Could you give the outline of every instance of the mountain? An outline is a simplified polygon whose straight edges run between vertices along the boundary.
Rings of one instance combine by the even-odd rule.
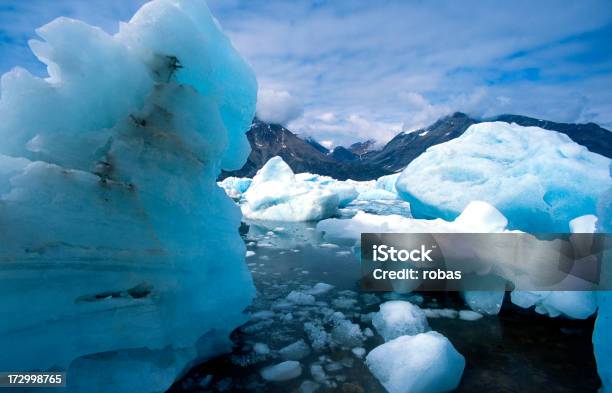
[[[334,159],[341,162],[358,160],[360,156],[356,154],[351,151],[351,150],[346,148],[342,146],[339,146],[335,148],[331,154]]]
[[[272,157],[279,156],[290,166],[295,173],[306,172],[318,173],[340,179],[350,178],[352,174],[352,168],[327,154],[328,150],[313,140],[304,140],[281,125],[275,124],[268,124],[255,118],[250,130],[246,134],[252,148],[251,152],[246,163],[240,170],[229,172],[222,172],[220,179],[230,176],[251,177]]]
[[[302,139],[284,127],[279,125],[264,123],[256,118],[247,134],[252,150],[247,162],[239,171],[223,172],[220,178],[230,176],[251,177],[272,157],[278,155],[297,173],[308,172],[331,176],[337,179],[369,180],[400,171],[429,147],[446,142],[463,134],[470,125],[486,121],[500,121],[516,123],[522,126],[536,126],[566,134],[574,141],[594,152],[612,158],[612,132],[592,123],[583,124],[559,123],[532,118],[524,116],[507,114],[485,119],[476,119],[460,112],[439,119],[429,127],[411,132],[403,132],[397,135],[380,150],[371,150],[375,145],[374,141],[367,141],[354,144],[348,147],[338,146],[331,152],[312,138]]]
[[[368,157],[368,161],[374,166],[388,173],[393,173],[403,169],[414,159],[430,147],[453,139],[461,135],[471,125],[477,122],[466,115],[458,112],[450,116],[445,117],[437,121],[429,127],[411,132],[403,132],[397,135],[384,146],[382,150],[373,153]]]
[[[306,142],[312,146],[317,150],[324,154],[328,154],[330,151],[313,138],[311,137],[307,137],[305,140]]]
[[[361,156],[375,149],[376,144],[376,140],[371,139],[363,142],[358,142],[351,144],[348,148],[348,150],[358,156]]]

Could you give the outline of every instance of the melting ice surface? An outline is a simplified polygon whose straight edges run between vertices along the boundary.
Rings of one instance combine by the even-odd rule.
[[[41,79],[20,68],[3,75],[0,105],[0,245],[0,348],[0,370],[68,370],[68,391],[109,392],[163,391],[191,364],[230,349],[229,333],[247,319],[243,311],[255,296],[251,276],[244,262],[245,247],[238,234],[241,212],[214,182],[221,169],[239,169],[250,151],[245,134],[254,115],[257,85],[253,73],[220,30],[204,2],[187,0],[157,0],[144,5],[114,36],[79,21],[60,18],[37,30],[42,40],[29,43],[35,55],[48,66],[49,78]]]

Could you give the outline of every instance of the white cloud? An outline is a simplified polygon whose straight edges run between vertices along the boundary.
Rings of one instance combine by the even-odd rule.
[[[303,112],[303,107],[302,103],[288,92],[284,91],[269,89],[260,89],[258,93],[257,110],[256,108],[257,117],[263,121],[270,123],[285,125],[301,116]]]
[[[324,140],[320,141],[320,144],[328,149],[331,149],[333,145],[334,147],[334,142],[331,140]]]
[[[483,106],[490,107],[489,103],[485,103],[489,97],[486,89],[482,88],[478,88],[469,94],[461,94],[449,97],[443,103],[433,104],[422,95],[415,92],[410,92],[402,95],[407,105],[403,131],[408,132],[415,131],[427,127],[440,118],[457,111],[464,112],[476,116],[480,116],[486,113],[480,108]]]

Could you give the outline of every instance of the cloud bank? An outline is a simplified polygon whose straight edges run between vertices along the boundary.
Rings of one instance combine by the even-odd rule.
[[[303,107],[302,103],[288,92],[263,88],[260,88],[258,93],[256,115],[261,120],[270,123],[279,124],[285,126],[302,115],[303,111]]]
[[[478,116],[514,113],[557,121],[576,122],[595,122],[612,129],[612,15],[612,3],[608,0],[589,0],[559,4],[557,0],[497,2],[443,0],[432,2],[393,0],[378,2],[362,0],[266,0],[208,0],[209,6],[237,48],[253,65],[261,86],[280,92],[291,92],[290,96],[303,104],[303,116],[297,115],[296,105],[274,107],[284,99],[269,93],[258,109],[289,125],[294,131],[338,144],[373,138],[384,141],[394,136],[397,130],[411,130],[426,126],[441,116],[458,110]],[[47,18],[59,15],[76,16],[108,30],[117,29],[117,21],[129,17],[129,10],[142,1],[106,0],[78,1],[6,0],[0,10],[0,71],[25,63],[28,69],[38,67],[24,56],[27,36]]]

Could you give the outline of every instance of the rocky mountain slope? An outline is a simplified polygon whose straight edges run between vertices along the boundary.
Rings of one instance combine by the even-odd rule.
[[[527,126],[535,126],[564,133],[574,141],[586,147],[591,151],[612,158],[612,132],[592,123],[583,124],[559,123],[517,115],[502,115],[485,119],[476,119],[460,112],[441,118],[429,127],[411,132],[403,132],[397,135],[380,150],[371,150],[376,143],[371,140],[353,144],[347,148],[340,146],[331,151],[311,138],[302,139],[281,125],[268,124],[256,119],[247,135],[252,147],[252,151],[246,164],[238,171],[224,172],[220,178],[230,176],[251,177],[271,158],[278,155],[296,172],[311,172],[329,176],[343,180],[349,178],[357,180],[368,180],[400,171],[429,147],[446,142],[463,134],[470,125],[486,121],[502,121]]]

